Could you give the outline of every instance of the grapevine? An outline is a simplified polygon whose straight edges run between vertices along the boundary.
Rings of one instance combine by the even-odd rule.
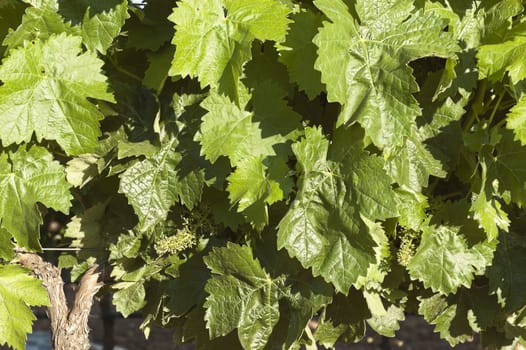
[[[95,294],[107,294],[122,317],[141,312],[145,336],[153,326],[175,328],[175,343],[194,343],[198,349],[294,349],[319,344],[332,349],[339,342],[360,341],[368,328],[384,336],[393,337],[407,314],[420,314],[452,346],[479,336],[483,347],[510,349],[526,344],[526,94],[526,21],[524,1],[302,0],[85,0],[78,2],[51,0],[0,0],[0,344],[23,350],[35,317],[32,306],[69,313],[53,319],[55,344],[74,344],[61,331],[74,324],[59,324],[79,310],[66,306],[61,269],[70,269],[72,281],[87,289],[88,311]],[[318,323],[314,332],[308,325],[314,317]]]

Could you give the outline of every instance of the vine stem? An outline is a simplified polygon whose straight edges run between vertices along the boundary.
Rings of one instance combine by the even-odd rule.
[[[443,200],[446,200],[463,194],[461,193],[463,192],[457,191],[453,192],[452,192],[445,195],[439,197]]]
[[[140,77],[133,73],[120,66],[117,61],[114,57],[108,56],[109,61],[117,71],[141,83],[142,85],[142,80]]]
[[[464,126],[463,130],[466,131],[470,129],[476,119],[478,119],[479,112],[480,112],[487,87],[487,80],[483,80],[480,86],[477,91],[474,101],[472,105],[471,111],[465,126]]]
[[[506,122],[506,118],[504,118],[501,120],[496,124],[495,124],[494,128],[499,128]]]
[[[505,93],[503,91],[500,93],[495,105],[489,118],[488,125],[488,127],[492,123],[498,109],[501,103]]]
[[[438,182],[441,180],[438,178],[436,176],[428,186],[427,189],[430,195],[431,194],[432,194],[438,184]]]

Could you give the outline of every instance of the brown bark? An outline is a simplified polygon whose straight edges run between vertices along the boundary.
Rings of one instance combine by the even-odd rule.
[[[54,350],[90,350],[89,337],[88,318],[93,302],[93,297],[104,284],[98,281],[100,273],[95,266],[89,269],[83,276],[75,293],[73,305],[69,308],[63,287],[64,283],[61,276],[61,269],[42,259],[39,255],[32,253],[20,253],[19,260],[22,265],[31,270],[37,277],[41,279],[50,299],[50,305],[47,310],[51,325],[52,342]]]

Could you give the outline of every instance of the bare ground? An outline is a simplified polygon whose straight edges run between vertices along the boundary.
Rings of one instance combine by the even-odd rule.
[[[448,349],[477,350],[481,349],[476,338],[469,342],[452,347],[446,342],[440,339],[438,335],[433,332],[433,327],[429,325],[419,317],[410,315],[401,325],[401,329],[396,334],[396,338],[386,339],[371,332],[358,344],[338,344],[337,350],[384,350],[388,349],[395,350],[444,350]],[[172,350],[192,349],[192,346],[176,347],[171,340],[173,331],[154,327],[147,341],[139,329],[141,319],[116,319],[115,321],[114,336],[115,344],[130,350]],[[103,335],[102,319],[95,314],[90,320],[93,342],[102,343]],[[35,322],[34,330],[49,329],[49,323],[46,319]]]

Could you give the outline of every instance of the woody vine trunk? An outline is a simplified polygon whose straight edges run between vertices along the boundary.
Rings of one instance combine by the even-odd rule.
[[[19,257],[20,264],[31,270],[33,274],[43,281],[43,285],[46,289],[50,300],[50,305],[47,309],[47,314],[50,320],[53,350],[90,350],[88,319],[93,303],[94,296],[104,284],[98,281],[100,274],[96,266],[89,269],[83,276],[79,283],[74,296],[73,305],[69,306],[67,300],[64,290],[64,282],[61,276],[61,269],[48,262],[44,261],[39,255],[32,253],[22,253]]]

